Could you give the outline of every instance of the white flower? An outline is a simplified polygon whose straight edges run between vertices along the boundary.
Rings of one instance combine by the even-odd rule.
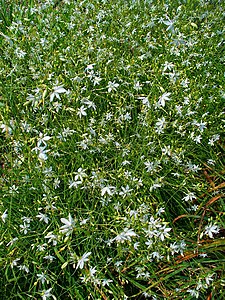
[[[219,229],[220,230],[218,226],[215,224],[210,223],[210,224],[205,227],[204,235],[205,234],[207,235],[211,238],[213,238],[213,234],[215,234],[219,233]]]
[[[149,161],[144,162],[146,170],[148,171],[146,172],[151,172],[156,170],[156,169],[159,164],[159,162],[155,161],[156,162],[151,162],[148,160]]]
[[[73,187],[77,188],[78,186],[78,185],[82,184],[82,181],[78,180],[69,180],[69,189],[71,189]]]
[[[96,267],[90,267],[89,272],[90,272],[90,276],[93,277],[94,277],[95,273],[97,272]]]
[[[82,179],[88,175],[84,172],[86,171],[81,168],[79,168],[77,172],[75,177],[75,181],[77,181],[79,178],[82,182],[84,180]]]
[[[127,240],[130,241],[131,241],[131,237],[134,237],[138,235],[133,231],[135,230],[131,229],[125,228],[123,232],[116,236],[113,240],[118,241],[116,242],[120,242],[122,243]]]
[[[78,109],[77,114],[81,119],[82,116],[86,116],[87,115],[86,110],[88,109],[83,106],[85,105],[83,105]]]
[[[36,216],[36,217],[40,219],[40,221],[44,221],[47,225],[49,221],[49,217],[45,214],[41,213]]]
[[[157,103],[158,107],[163,106],[161,107],[165,107],[165,101],[170,101],[169,95],[170,97],[171,93],[165,93],[160,97],[159,98],[159,99]]]
[[[43,290],[42,293],[41,297],[42,295],[42,300],[47,300],[47,298],[52,297],[54,298],[52,299],[56,299],[56,297],[51,294],[51,292],[52,288],[47,289],[49,290]]]
[[[212,278],[215,274],[213,273],[214,274],[210,274],[205,277],[206,285],[209,286],[211,285],[211,281],[215,280]]]
[[[168,26],[166,30],[169,31],[174,32],[174,21],[169,19],[167,20],[163,20],[163,23]]]
[[[6,132],[8,134],[12,134],[12,128],[4,124],[3,123],[0,127],[2,129],[2,133]]]
[[[39,138],[37,142],[37,146],[38,148],[40,147],[41,149],[41,145],[43,148],[44,149],[45,149],[47,145],[46,141],[48,141],[52,138],[50,136],[44,135],[42,134],[44,133],[40,133],[39,136]],[[43,143],[44,146],[42,146]]]
[[[51,93],[50,98],[50,102],[52,102],[54,98],[55,97],[59,99],[61,99],[59,94],[66,93],[67,93],[67,90],[62,87],[64,86],[59,86],[52,88],[55,90]]]
[[[51,255],[48,255],[44,257],[43,258],[50,261],[51,262],[55,259],[57,259],[55,257]]]
[[[83,269],[84,265],[85,262],[89,261],[89,258],[88,258],[91,254],[91,252],[86,252],[88,253],[84,253],[82,257],[79,259],[77,264],[76,269],[81,268],[79,269]]]
[[[115,187],[113,186],[105,186],[107,187],[103,187],[101,191],[101,196],[103,196],[107,193],[110,197],[111,196],[113,195],[115,191]]]
[[[20,259],[21,258],[16,258],[18,259],[13,260],[10,265],[12,269],[14,266],[17,266],[18,262]]]
[[[139,242],[135,242],[137,243],[133,243],[135,244],[133,245],[135,250],[138,250],[138,248],[140,244]]]
[[[196,290],[192,289],[188,289],[187,292],[189,292],[191,296],[195,297],[196,298],[200,297],[199,296],[199,292]]]
[[[38,280],[39,282],[40,280],[43,285],[47,279],[46,280],[46,275],[42,272],[41,274],[37,274]]]
[[[89,100],[89,99],[86,98],[81,101],[81,102],[86,105],[87,105],[87,108],[91,108],[95,110],[96,110],[96,106],[94,102]]]
[[[160,255],[160,253],[156,251],[152,252],[150,256],[153,258],[156,258],[158,260],[162,259],[163,257],[164,256]]]
[[[1,218],[3,222],[4,224],[6,220],[7,216],[8,218],[7,208],[1,216]]]
[[[187,201],[191,201],[197,198],[196,197],[194,194],[195,193],[189,192],[188,192],[185,197],[184,197],[181,199]]]
[[[20,227],[21,228],[20,231],[21,232],[25,234],[26,235],[28,233],[30,225],[29,223],[25,223],[24,221],[24,224],[21,224]]]
[[[17,238],[18,237],[14,238],[6,244],[7,247],[12,245],[19,239]]]
[[[165,238],[169,237],[169,233],[167,232],[171,231],[172,228],[165,227],[167,226],[165,225],[163,226],[161,226],[157,231],[157,236],[162,240],[160,241],[164,241]]]
[[[72,218],[70,214],[69,213],[68,219],[64,218],[62,218],[60,219],[63,224],[66,224],[62,226],[61,226],[59,231],[63,234],[67,234],[65,235],[67,236],[72,233],[74,228],[75,228],[75,222],[73,218]]]
[[[27,273],[29,273],[29,268],[25,265],[20,265],[19,264],[18,269],[26,272]]]
[[[155,125],[156,131],[156,132],[160,134],[161,133],[163,133],[163,131],[166,126],[167,122],[166,122],[164,117],[163,116],[160,120],[159,118]]]
[[[114,91],[118,88],[119,84],[114,82],[109,81],[108,84],[107,88],[108,86],[108,92]]]
[[[58,236],[53,234],[53,232],[49,232],[44,238],[48,239],[48,243],[52,242],[53,246],[57,245],[58,237]]]
[[[102,286],[109,286],[109,283],[113,282],[113,280],[109,279],[102,279]]]
[[[49,150],[46,150],[40,149],[40,151],[38,155],[38,158],[42,161],[46,161],[48,159],[47,152],[49,152]]]
[[[20,58],[24,58],[25,54],[26,56],[26,51],[25,53],[22,49],[18,48],[16,48],[15,52],[16,56],[20,59]]]
[[[118,193],[120,194],[118,195],[120,195],[124,198],[129,195],[130,195],[130,192],[134,190],[129,188],[131,187],[129,187],[127,184],[126,187],[121,186],[123,187],[121,187],[122,191]]]

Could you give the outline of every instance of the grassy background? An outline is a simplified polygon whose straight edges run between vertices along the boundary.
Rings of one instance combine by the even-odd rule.
[[[224,5],[222,1],[45,1],[1,1],[0,16],[0,118],[1,190],[0,211],[2,215],[0,249],[0,293],[2,299],[185,299],[224,299],[224,293],[224,157],[224,39],[223,35]],[[82,258],[90,252],[87,260],[81,265]]]

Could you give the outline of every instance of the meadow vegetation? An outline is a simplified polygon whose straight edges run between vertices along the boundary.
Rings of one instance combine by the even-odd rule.
[[[0,0],[0,224],[0,299],[104,299],[150,299],[154,300],[171,299],[225,299],[225,203],[224,194],[225,182],[224,129],[225,99],[224,40],[225,6],[224,1],[190,0],[63,0],[17,1]]]

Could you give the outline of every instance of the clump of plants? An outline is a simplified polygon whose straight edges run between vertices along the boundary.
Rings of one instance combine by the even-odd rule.
[[[0,294],[2,299],[208,299],[224,299],[224,260],[225,242],[224,195],[225,181],[224,158],[224,80],[223,30],[224,8],[223,1],[113,1],[98,0],[58,1],[18,1],[12,4],[2,0],[0,11],[0,181],[0,231]]]

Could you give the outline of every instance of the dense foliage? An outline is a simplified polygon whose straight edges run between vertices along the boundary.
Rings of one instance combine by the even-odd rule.
[[[0,198],[0,299],[7,299],[173,299],[224,299],[225,272],[224,267],[225,240],[224,197],[225,180],[224,157],[224,105],[225,101],[224,42],[225,5],[223,1],[171,0],[166,1],[146,0],[110,0],[14,1],[0,0],[0,153],[1,157]]]

